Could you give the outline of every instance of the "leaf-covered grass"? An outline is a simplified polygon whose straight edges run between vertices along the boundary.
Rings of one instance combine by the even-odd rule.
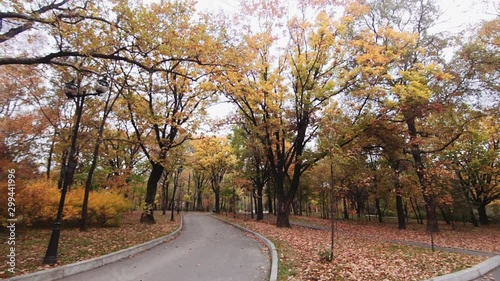
[[[477,227],[473,227],[469,224],[455,223],[454,228],[450,225],[440,224],[440,232],[435,235],[435,245],[438,246],[467,249],[495,253],[500,253],[500,225],[493,225]],[[397,223],[384,223],[361,221],[349,221],[337,220],[335,226],[338,231],[346,234],[361,237],[370,237],[371,239],[388,240],[407,242],[431,243],[429,234],[426,231],[426,226],[414,223],[407,224],[407,230],[397,230]],[[291,221],[327,226],[331,227],[331,221],[324,219],[314,217],[296,216],[292,216]]]
[[[271,239],[277,249],[279,257],[278,277],[278,281],[285,281],[292,277],[297,275],[296,268],[296,264],[295,260],[292,260],[287,257],[298,255],[297,254],[294,248],[288,247],[288,244],[286,242],[279,240]]]
[[[104,255],[158,238],[167,235],[175,230],[179,227],[180,217],[176,214],[174,222],[170,222],[170,215],[155,214],[156,224],[152,225],[141,224],[139,221],[140,217],[140,212],[125,213],[121,226],[117,227],[95,228],[91,228],[86,232],[80,232],[78,228],[65,228],[64,223],[59,243],[58,258],[58,263],[54,267],[72,263]],[[40,270],[51,268],[50,266],[44,266],[42,263],[51,233],[51,229],[28,229],[16,229],[16,266],[15,275],[20,275],[29,273]],[[7,264],[6,255],[2,254],[0,261],[0,278],[9,277],[7,270],[8,266]],[[0,253],[8,253],[10,247],[7,243],[6,235],[2,235],[3,239],[0,249]]]
[[[235,222],[262,234],[276,242],[278,248],[280,280],[421,280],[457,271],[474,265],[486,259],[482,257],[437,251],[433,252],[429,249],[384,242],[384,233],[373,233],[379,239],[373,239],[357,235],[357,231],[362,231],[363,225],[353,224],[348,230],[337,233],[335,243],[334,260],[330,262],[322,262],[320,252],[328,250],[330,246],[330,232],[325,230],[316,230],[302,227],[284,228],[278,228],[269,220],[258,222],[242,218],[230,219]],[[405,233],[400,231],[399,235],[404,237]],[[389,235],[388,240],[392,240]]]

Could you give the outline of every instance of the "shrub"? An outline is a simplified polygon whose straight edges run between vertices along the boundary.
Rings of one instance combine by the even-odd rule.
[[[333,258],[333,253],[331,250],[331,249],[324,248],[319,250],[318,254],[320,258],[320,262],[325,263],[331,262]]]
[[[103,225],[117,226],[121,223],[122,214],[127,211],[131,209],[131,204],[125,199],[123,195],[114,192],[103,190],[104,191],[91,192],[89,199],[88,210],[89,220],[98,224]]]
[[[16,207],[18,211],[18,215],[20,215],[23,223],[29,226],[31,225],[46,224],[52,222],[55,218],[59,203],[60,193],[56,186],[51,186],[51,182],[44,180],[39,180],[37,181],[29,182],[18,194]]]
[[[488,215],[493,221],[498,222],[500,221],[500,200],[496,200],[487,206],[487,213]]]
[[[18,205],[23,221],[26,225],[46,225],[54,221],[57,211],[60,198],[60,192],[54,182],[43,180],[38,180],[27,184],[25,188],[19,193]],[[130,209],[130,203],[125,199],[123,195],[110,191],[105,190],[101,191],[91,191],[89,196],[88,211],[88,220],[89,224],[105,225],[110,226],[118,226],[121,220],[122,214]],[[73,188],[67,194],[63,216],[63,220],[70,223],[78,223],[81,218],[81,209],[83,204],[84,192],[84,188]]]

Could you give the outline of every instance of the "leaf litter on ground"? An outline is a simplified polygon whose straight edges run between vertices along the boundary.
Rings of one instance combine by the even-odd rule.
[[[289,228],[276,228],[271,214],[263,221],[259,222],[248,220],[241,216],[235,219],[231,216],[225,218],[255,231],[267,237],[278,244],[280,271],[280,280],[412,280],[422,280],[446,274],[467,268],[483,261],[488,257],[438,251],[433,252],[429,249],[387,242],[393,240],[427,242],[428,235],[422,230],[413,230],[403,231],[393,230],[394,225],[380,225],[339,222],[335,224],[339,231],[335,235],[334,258],[332,262],[322,262],[320,252],[330,249],[331,232],[327,230],[319,230],[296,226]],[[440,234],[438,241],[444,245],[460,245],[464,243],[460,230],[456,233]],[[499,233],[492,230],[482,237],[494,244]],[[496,246],[484,246],[476,245],[472,247],[483,250],[496,249]],[[328,226],[330,221],[312,218],[315,223]],[[457,238],[460,241],[445,241]],[[472,234],[464,239],[472,239]]]
[[[58,255],[58,262],[53,266],[43,265],[42,261],[45,254],[51,233],[51,229],[32,228],[19,229],[16,233],[16,263],[15,274],[8,274],[7,270],[8,266],[5,254],[0,259],[0,278],[4,278],[31,273],[37,271],[48,269],[108,254],[161,237],[173,232],[179,227],[180,221],[180,216],[176,214],[174,222],[170,222],[170,215],[155,214],[155,218],[157,223],[152,225],[140,223],[140,212],[130,212],[125,214],[121,226],[117,227],[90,227],[88,231],[82,232],[77,228],[65,228],[63,222],[59,244]],[[7,253],[10,247],[6,242],[0,245],[0,252]]]

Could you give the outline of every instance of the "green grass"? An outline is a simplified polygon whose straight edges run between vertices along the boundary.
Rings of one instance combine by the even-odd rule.
[[[293,256],[293,249],[285,244],[284,242],[272,239],[271,240],[277,248],[278,254],[278,281],[287,281],[291,277],[297,276],[296,275],[294,262],[287,257]]]

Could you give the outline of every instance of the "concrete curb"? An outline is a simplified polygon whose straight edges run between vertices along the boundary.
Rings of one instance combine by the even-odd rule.
[[[216,216],[212,216],[215,218],[221,221],[239,229],[246,232],[250,233],[254,235],[265,243],[269,250],[271,254],[271,265],[270,276],[269,280],[272,281],[277,281],[278,275],[278,257],[277,250],[273,242],[271,241],[267,238],[260,234],[239,225],[230,222]]]
[[[470,281],[479,278],[494,269],[500,266],[500,254],[489,259],[470,268],[465,269],[460,271],[445,275],[436,277],[426,280],[427,281]]]
[[[179,235],[183,227],[183,216],[181,217],[180,227],[170,234],[138,245],[102,256],[66,265],[51,269],[36,272],[25,275],[17,276],[5,280],[10,281],[51,281],[59,279],[97,268],[146,251]]]

